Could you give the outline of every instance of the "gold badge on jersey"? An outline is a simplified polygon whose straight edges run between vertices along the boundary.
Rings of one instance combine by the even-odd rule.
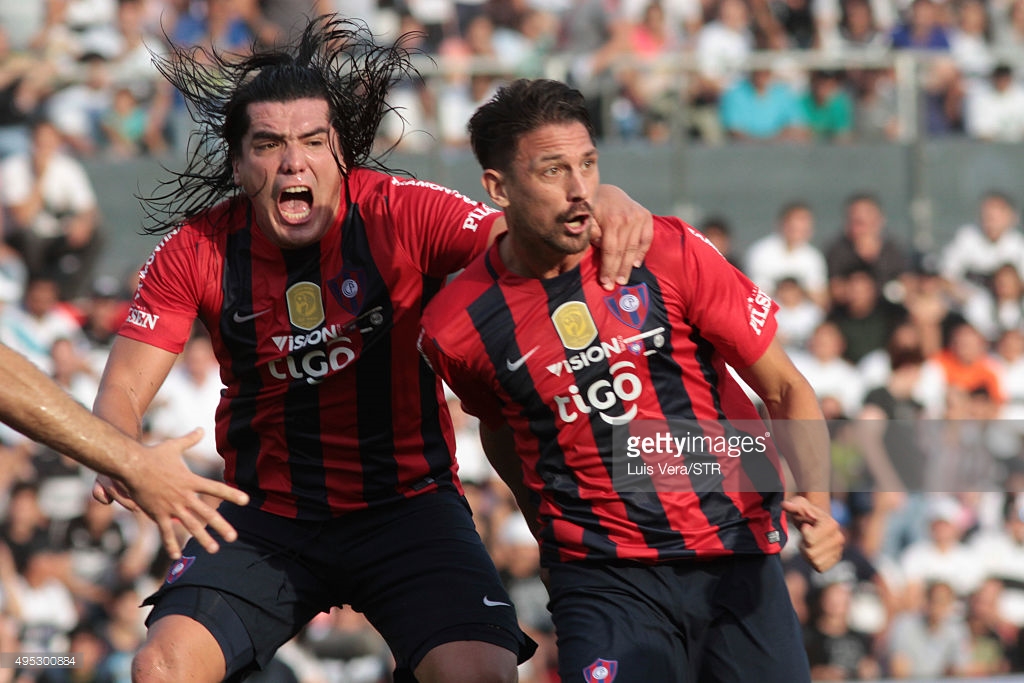
[[[313,330],[324,322],[325,316],[321,295],[321,290],[318,285],[307,282],[300,282],[289,287],[286,293],[286,297],[289,319],[294,326],[307,330]]]
[[[564,346],[569,349],[580,350],[587,348],[593,341],[598,334],[596,325],[586,304],[579,301],[571,301],[559,306],[552,316],[552,320]]]

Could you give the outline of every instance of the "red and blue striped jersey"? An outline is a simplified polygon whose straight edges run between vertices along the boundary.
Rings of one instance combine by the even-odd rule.
[[[778,553],[787,538],[780,506],[783,495],[782,469],[772,444],[764,454],[724,461],[732,476],[769,485],[759,487],[718,484],[706,490],[696,486],[687,491],[624,491],[614,483],[613,434],[616,425],[675,420],[762,424],[758,412],[727,366],[749,367],[763,355],[776,331],[774,301],[723,258],[699,233],[677,219],[657,217],[653,242],[642,267],[633,270],[629,283],[610,293],[598,285],[596,252],[587,253],[578,267],[550,279],[523,278],[505,269],[496,245],[475,261],[433,300],[424,316],[419,347],[432,366],[462,399],[465,408],[493,429],[506,423],[512,428],[525,483],[540,513],[542,555],[546,563],[589,559],[665,562],[683,558]]]
[[[461,490],[456,476],[453,433],[440,383],[416,351],[416,336],[425,303],[440,290],[447,278],[483,252],[497,211],[435,184],[359,169],[349,174],[336,221],[318,243],[284,251],[270,242],[255,224],[249,200],[236,197],[166,236],[143,267],[128,319],[119,330],[125,336],[178,354],[198,317],[211,334],[225,389],[217,413],[217,444],[225,463],[225,479],[246,492],[260,509],[287,517],[324,518],[448,486]]]

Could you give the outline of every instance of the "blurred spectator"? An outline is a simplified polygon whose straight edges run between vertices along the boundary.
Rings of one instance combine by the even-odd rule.
[[[963,315],[988,341],[993,343],[1009,330],[1020,329],[1024,324],[1024,281],[1015,265],[1005,264],[997,269],[991,278],[987,287],[975,290],[963,307]]]
[[[846,0],[842,4],[842,17],[839,30],[840,48],[844,52],[857,50],[870,49],[882,50],[889,47],[889,37],[884,31],[880,30],[875,20],[871,3],[867,0]]]
[[[95,52],[109,58],[115,54],[119,40],[116,27],[117,0],[51,0],[51,2],[66,3],[65,23],[72,32],[84,53]]]
[[[969,648],[969,661],[966,667],[966,675],[974,677],[990,677],[1009,672],[1011,651],[1015,647],[1018,629],[999,615],[997,603],[1004,584],[997,579],[987,579],[967,600],[966,624],[970,635]]]
[[[474,72],[472,61],[477,60],[490,60],[492,69],[496,55],[493,42],[493,23],[487,15],[481,14],[470,20],[465,38],[452,38],[445,41],[441,48],[441,55],[454,67],[439,92],[437,106],[438,129],[441,141],[448,146],[468,146],[467,123],[477,108],[492,97],[500,79],[488,71]]]
[[[30,548],[23,566],[13,581],[4,581],[5,599],[10,599],[10,613],[16,617],[21,626],[20,641],[26,652],[63,654],[69,653],[69,635],[78,622],[79,616],[70,591],[61,579],[65,572],[66,558],[49,546],[41,544]]]
[[[742,268],[739,260],[733,249],[732,227],[729,221],[724,216],[709,216],[701,222],[699,230],[725,259],[735,267]]]
[[[390,679],[390,653],[384,640],[373,628],[362,614],[346,606],[341,608],[334,608],[328,613],[320,613],[309,623],[300,636],[301,643],[319,659],[330,680],[357,683],[384,683]]]
[[[983,335],[966,321],[955,324],[949,332],[946,347],[933,358],[942,369],[948,386],[957,388],[967,393],[983,387],[998,404],[1002,402],[1005,394],[998,372],[998,367],[989,355],[989,344]]]
[[[6,309],[0,320],[0,341],[24,355],[46,374],[53,374],[52,346],[59,339],[68,339],[76,343],[81,339],[81,329],[78,321],[60,301],[56,281],[43,275],[29,280],[22,306]]]
[[[29,558],[36,548],[49,544],[49,521],[44,514],[39,504],[38,487],[34,482],[21,481],[14,484],[10,489],[6,511],[0,529],[0,537],[9,554],[15,571],[22,572],[26,566]]]
[[[80,58],[79,63],[83,71],[81,79],[57,91],[49,98],[46,108],[47,115],[61,133],[62,138],[76,156],[85,157],[94,155],[102,144],[102,120],[111,109],[113,94],[108,62],[104,56],[95,52],[88,52]]]
[[[804,110],[804,116],[815,140],[833,142],[851,142],[854,128],[854,105],[853,100],[845,88],[841,72],[830,70],[816,70],[811,72],[809,89],[801,98],[801,104]]]
[[[947,675],[962,675],[969,660],[969,635],[963,620],[957,613],[957,599],[950,584],[937,582],[928,585],[924,609],[897,616],[889,637],[890,675],[896,678],[929,678],[934,680]]]
[[[887,492],[920,492],[923,487],[926,455],[922,447],[918,424],[924,413],[924,405],[919,399],[924,359],[919,348],[892,345],[889,353],[892,369],[885,385],[872,387],[864,397],[863,406],[857,415],[858,421],[855,432],[867,469],[873,490]],[[891,550],[901,550],[905,542],[917,540],[918,531],[914,529],[894,529],[890,532],[901,537],[889,544]]]
[[[95,630],[92,624],[84,623],[74,627],[69,636],[68,652],[75,654],[75,666],[60,668],[55,667],[42,669],[34,683],[114,683],[107,678],[102,670],[102,666],[109,652],[109,645]]]
[[[404,0],[403,4],[406,9],[424,29],[425,35],[424,49],[429,53],[437,53],[445,38],[457,34],[458,27],[452,0]]]
[[[384,146],[395,146],[403,151],[422,152],[435,144],[430,130],[436,118],[436,103],[431,91],[421,78],[404,78],[392,87],[389,97],[392,110],[386,112],[378,132]],[[396,37],[405,49],[416,51],[425,49],[425,29],[409,12],[400,14]]]
[[[740,70],[755,48],[748,7],[743,0],[721,0],[717,5],[717,17],[702,26],[696,37],[694,50],[698,71],[693,76],[688,96],[690,107],[691,134],[710,144],[717,144],[725,139],[719,111],[719,102],[723,93],[740,79]]]
[[[968,87],[981,80],[987,79],[995,65],[995,56],[992,48],[987,6],[983,0],[963,0],[955,9],[957,16],[957,24],[950,34],[951,54],[955,64],[968,81]]]
[[[830,293],[833,302],[843,303],[845,299],[845,282],[850,273],[867,268],[874,276],[884,296],[887,284],[898,280],[909,270],[909,261],[902,245],[886,233],[887,220],[879,200],[871,193],[855,193],[846,199],[844,209],[844,222],[842,232],[828,247],[825,252],[830,282]]]
[[[82,165],[76,160],[62,152],[60,134],[53,124],[40,118],[33,123],[31,154],[11,156],[0,165],[0,197],[10,219],[5,240],[21,253],[32,278],[47,272],[58,280],[62,299],[68,299],[83,294],[100,247],[98,224],[99,212],[92,185]]]
[[[882,668],[872,654],[872,643],[869,635],[851,630],[849,623],[852,589],[846,582],[834,581],[818,591],[811,605],[811,618],[805,630],[804,639],[813,679],[817,681],[831,681],[860,680],[877,678]]]
[[[950,51],[950,40],[946,29],[941,22],[941,10],[934,0],[913,0],[906,20],[893,29],[891,37],[891,46],[895,49],[922,49],[942,51]]]
[[[625,42],[626,56],[635,64],[635,68],[619,69],[618,77],[623,93],[613,106],[632,107],[636,119],[634,129],[652,142],[662,143],[668,140],[679,104],[679,78],[665,67],[671,62],[667,59],[681,46],[674,42],[674,33],[669,29],[665,12],[659,1],[647,3],[639,22],[633,23]]]
[[[559,26],[558,18],[550,12],[537,8],[528,7],[519,12],[514,13],[513,25],[503,26],[496,21],[493,42],[495,54],[500,63],[508,68],[509,72],[518,76],[534,78],[544,76],[546,63],[552,54],[557,42]]]
[[[971,284],[975,287],[987,287],[995,271],[1004,264],[1011,264],[1019,268],[1024,265],[1024,234],[1021,230],[1016,202],[1009,194],[996,190],[989,190],[981,197],[977,207],[977,221],[960,226],[951,240],[942,251],[941,274],[962,300],[969,296]]]
[[[591,116],[598,138],[610,133],[604,129],[604,108],[611,105],[607,94],[617,95],[615,74],[612,67],[627,48],[630,25],[625,19],[624,9],[618,1],[607,2],[603,0],[572,0],[569,10],[563,16],[560,47],[571,61],[569,69],[569,82],[584,94],[591,112]]]
[[[843,287],[844,299],[832,307],[826,318],[836,325],[845,340],[844,358],[855,365],[872,351],[884,347],[897,326],[907,319],[907,312],[903,306],[888,301],[879,290],[878,284],[868,268],[855,269],[847,275]]]
[[[634,23],[640,21],[647,8],[656,3],[660,5],[664,18],[665,26],[670,42],[676,45],[691,44],[704,22],[705,5],[710,10],[710,3],[703,3],[699,0],[623,0],[624,10],[627,19]]]
[[[1024,0],[1011,0],[1007,3],[1000,3],[991,8],[994,17],[993,24],[993,44],[997,49],[1010,51],[1024,47]]]
[[[0,159],[13,154],[27,154],[30,148],[30,137],[29,124],[31,118],[49,91],[53,70],[50,64],[28,53],[13,50],[8,32],[4,26],[0,25]]]
[[[789,85],[776,77],[770,68],[757,68],[750,71],[748,77],[739,79],[721,95],[720,112],[723,128],[732,140],[745,141],[805,141],[809,139],[807,122],[798,97]]]
[[[819,399],[833,398],[839,401],[845,416],[849,417],[855,415],[859,412],[865,389],[856,368],[842,356],[846,344],[839,329],[834,323],[824,322],[818,326],[810,338],[806,352],[795,352],[791,354],[793,362],[812,386]]]
[[[753,242],[746,251],[744,271],[757,285],[767,292],[774,293],[781,279],[794,278],[819,306],[827,304],[827,267],[823,254],[812,242],[815,230],[815,217],[809,205],[802,201],[793,201],[783,205],[777,214],[775,231]]]
[[[942,57],[933,60],[925,74],[922,83],[924,94],[924,104],[926,124],[924,133],[935,138],[944,135],[959,135],[965,131],[965,102],[967,86],[956,64],[949,58]]]
[[[974,138],[991,141],[1006,142],[1019,142],[1024,140],[1024,87],[1015,79],[1012,67],[1008,64],[999,64],[993,69],[988,83],[979,83],[969,90],[966,96],[965,124],[967,133]]]
[[[898,113],[897,89],[892,69],[862,69],[849,73],[854,95],[854,127],[856,139],[861,142],[895,141],[901,137],[901,126]]]
[[[185,46],[199,46],[216,49],[223,52],[246,53],[257,36],[249,22],[260,17],[251,15],[245,16],[233,0],[209,0],[201,6],[194,0],[188,2],[189,11],[180,14],[171,34],[171,42],[176,45]],[[245,0],[241,5],[250,9],[254,0]]]
[[[1005,497],[1001,527],[979,535],[970,544],[970,549],[984,575],[1001,583],[1001,588],[997,593],[997,616],[1018,629],[1024,628],[1024,497],[1019,493],[1007,493]],[[1009,639],[1010,634],[1006,633],[1004,627],[996,626],[998,630],[1003,631],[1004,639]]]
[[[1005,330],[995,343],[995,352],[993,359],[997,364],[999,376],[1002,378],[1004,387],[1007,393],[1007,404],[1005,413],[1007,418],[1018,419],[1024,418],[1024,329],[1019,328]]]
[[[949,494],[932,494],[927,509],[928,536],[907,547],[899,557],[905,583],[903,589],[905,604],[913,611],[927,602],[928,585],[941,582],[953,589],[955,596],[965,597],[978,588],[984,577],[984,570],[968,547],[962,542],[967,515],[960,503]]]
[[[825,312],[811,297],[795,277],[785,277],[779,280],[772,295],[779,307],[775,314],[777,325],[776,337],[787,350],[804,349],[813,332],[824,319]]]
[[[146,109],[137,101],[131,89],[127,87],[121,87],[114,91],[111,106],[102,116],[99,123],[107,148],[113,157],[128,158],[135,157],[145,150],[145,136],[150,128]]]
[[[87,409],[91,409],[94,400],[99,386],[99,374],[89,360],[71,340],[66,338],[57,338],[51,346],[50,351],[53,370],[51,375],[57,384]]]
[[[912,417],[934,416],[941,413],[942,394],[945,388],[945,381],[941,370],[935,363],[925,363],[926,353],[920,329],[909,319],[894,328],[883,346],[870,352],[858,362],[857,367],[870,391],[888,385],[897,366],[912,381],[900,383],[902,396],[912,396],[917,402],[917,413]],[[941,406],[928,412],[928,407]]]

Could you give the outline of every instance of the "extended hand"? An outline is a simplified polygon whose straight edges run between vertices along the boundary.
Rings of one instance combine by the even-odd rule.
[[[802,496],[795,496],[782,503],[782,507],[798,527],[802,536],[800,546],[801,553],[816,571],[823,572],[837,563],[841,556],[845,540],[841,527],[827,510],[823,510]]]
[[[142,510],[158,524],[165,549],[173,560],[181,556],[181,549],[174,528],[174,521],[179,522],[209,553],[217,552],[219,546],[207,529],[207,524],[228,542],[237,539],[237,532],[216,510],[203,500],[201,493],[240,505],[246,505],[249,499],[246,494],[225,484],[191,473],[182,459],[182,453],[197,443],[202,438],[202,429],[197,429],[186,436],[166,441],[151,447],[139,446],[141,454],[130,459],[122,481],[117,481],[105,476],[98,476],[93,491],[94,498],[105,503],[118,502],[131,510]]]

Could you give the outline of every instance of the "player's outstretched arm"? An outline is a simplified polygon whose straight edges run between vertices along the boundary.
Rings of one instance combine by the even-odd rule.
[[[176,541],[170,544],[167,530],[171,530],[171,516],[181,514],[183,523],[201,520],[229,530],[225,522],[199,498],[197,494],[204,493],[242,503],[247,499],[244,493],[191,473],[181,459],[183,451],[195,444],[202,435],[198,431],[184,438],[171,440],[152,448],[146,448],[81,406],[23,356],[0,344],[0,419],[27,436],[75,459],[95,471],[121,478],[127,483],[128,490],[138,495],[137,504],[160,525],[169,553],[179,552]]]
[[[739,374],[763,400],[772,421],[771,428],[773,439],[793,473],[798,490],[797,494],[783,503],[783,508],[801,531],[801,552],[817,571],[824,571],[840,560],[844,543],[843,531],[831,515],[830,498],[830,436],[814,390],[792,363],[777,340],[773,340],[761,358],[748,368],[736,368]]]

